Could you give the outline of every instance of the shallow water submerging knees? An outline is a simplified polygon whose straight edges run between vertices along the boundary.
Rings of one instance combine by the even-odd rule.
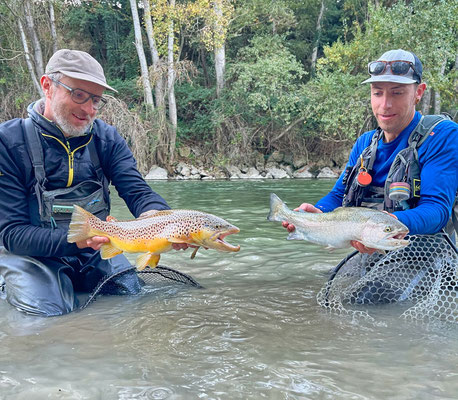
[[[399,320],[399,305],[367,306],[376,323],[334,315],[317,305],[316,296],[327,280],[329,272],[348,252],[342,249],[331,253],[310,243],[286,241],[286,232],[281,226],[267,221],[270,192],[276,192],[291,208],[303,202],[314,202],[328,191],[334,182],[289,180],[257,182],[151,182],[152,187],[167,199],[172,208],[190,208],[216,214],[239,227],[242,232],[227,239],[230,243],[242,245],[239,253],[220,253],[202,250],[191,260],[191,251],[164,253],[161,258],[161,263],[193,277],[204,289],[166,285],[145,295],[128,297],[103,296],[81,312],[62,317],[45,319],[25,316],[0,301],[0,399],[198,399],[438,399],[455,398],[458,391],[456,364],[458,349],[458,328],[448,325],[438,327]],[[131,217],[118,198],[113,200],[113,215],[119,219]]]

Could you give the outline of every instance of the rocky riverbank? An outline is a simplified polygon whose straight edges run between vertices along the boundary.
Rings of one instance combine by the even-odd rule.
[[[335,159],[321,160],[311,160],[305,155],[296,155],[275,151],[267,157],[260,153],[250,155],[250,162],[241,166],[232,164],[216,165],[196,148],[181,146],[178,151],[179,160],[171,167],[167,169],[154,165],[144,177],[148,180],[202,180],[225,179],[286,179],[295,178],[302,179],[325,178],[336,179],[344,168],[349,155],[350,149],[343,149]]]
[[[255,167],[240,168],[232,165],[221,167],[204,168],[191,165],[184,162],[179,162],[174,168],[172,173],[158,166],[153,166],[149,172],[145,177],[146,180],[166,180],[170,179],[181,180],[201,180],[224,179],[279,179],[300,178],[304,179],[321,178],[338,178],[340,171],[327,167],[317,170],[308,166],[302,167],[296,170],[292,170],[291,166],[282,164],[266,166],[263,170],[259,170]]]
[[[152,167],[145,177],[146,180],[202,180],[225,179],[284,179],[297,178],[302,179],[325,178],[330,178],[337,179],[342,169],[328,167],[318,168],[315,166],[304,165],[297,168],[290,164],[275,162],[271,161],[263,165],[240,167],[232,165],[206,167],[202,165],[199,166],[193,165],[188,162],[179,161],[170,171],[156,165]]]

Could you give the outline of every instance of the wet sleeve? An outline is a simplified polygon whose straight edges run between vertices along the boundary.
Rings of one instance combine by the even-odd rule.
[[[440,231],[448,222],[458,189],[458,124],[451,121],[443,121],[434,129],[434,133],[418,150],[420,166],[421,166],[420,199],[416,208],[409,210],[394,213],[409,229],[410,234],[432,234]]]
[[[125,202],[131,213],[137,218],[141,213],[150,210],[160,210],[171,209],[166,201],[157,193],[153,191],[143,178],[137,168],[137,163],[125,140],[124,140],[115,129],[111,137],[113,139],[103,143],[106,148],[103,152],[104,158],[102,162],[104,171],[116,189],[119,195]]]

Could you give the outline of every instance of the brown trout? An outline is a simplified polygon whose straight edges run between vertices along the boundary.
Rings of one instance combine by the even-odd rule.
[[[234,246],[223,240],[226,236],[240,232],[239,228],[212,214],[191,210],[173,210],[151,211],[136,219],[127,221],[119,221],[109,216],[105,222],[77,205],[75,205],[67,237],[68,242],[73,243],[95,236],[104,236],[109,238],[110,242],[102,246],[100,250],[102,259],[108,259],[124,252],[133,253],[144,253],[136,258],[136,267],[141,271],[147,266],[154,268],[159,262],[160,254],[172,250],[172,243],[185,243],[197,246],[191,256],[192,259],[200,247],[215,249],[220,251],[235,252],[240,251],[240,246]]]
[[[363,207],[340,207],[328,213],[319,213],[297,212],[289,209],[279,197],[272,193],[270,201],[270,212],[267,218],[270,221],[287,221],[295,226],[295,230],[288,235],[287,240],[304,240],[325,246],[330,249],[335,248],[345,248],[351,246],[350,241],[355,240],[360,242],[369,248],[373,248],[381,251],[398,249],[408,245],[409,241],[403,239],[408,232],[408,228],[394,217],[385,212]]]

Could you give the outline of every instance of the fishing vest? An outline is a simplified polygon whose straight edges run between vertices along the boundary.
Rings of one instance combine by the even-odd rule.
[[[361,171],[370,175],[373,171],[373,165],[375,161],[378,141],[383,138],[383,130],[379,127],[374,134],[370,145],[364,149],[360,157],[360,164],[346,168],[343,180],[345,187],[343,202],[343,207],[360,206],[382,209],[389,212],[400,211],[416,207],[420,197],[421,180],[420,176],[421,170],[418,158],[418,149],[424,142],[437,124],[449,118],[446,114],[422,116],[419,122],[409,137],[408,146],[397,154],[389,170],[384,187],[364,186],[358,182],[358,175]],[[456,197],[452,217],[453,224],[458,233],[458,197]]]
[[[97,173],[97,180],[86,180],[74,186],[52,190],[46,190],[47,180],[44,165],[43,149],[40,137],[31,119],[27,117],[24,121],[25,131],[25,141],[32,163],[36,182],[33,187],[33,192],[29,197],[29,206],[32,225],[55,229],[56,227],[67,229],[70,222],[74,204],[76,204],[102,219],[109,215],[110,205],[108,181],[103,172],[93,139],[88,144],[88,150],[93,164]],[[38,211],[36,205],[38,202]]]

